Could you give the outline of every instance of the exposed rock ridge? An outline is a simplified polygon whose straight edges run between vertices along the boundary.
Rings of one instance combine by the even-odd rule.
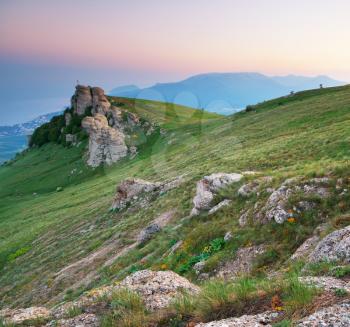
[[[108,125],[107,118],[98,112],[94,117],[85,117],[82,122],[82,127],[86,130],[89,135],[89,140],[88,165],[95,167],[99,166],[101,164],[105,163],[109,165],[126,156],[128,152],[128,149],[125,143],[125,135],[121,132],[113,128]]]

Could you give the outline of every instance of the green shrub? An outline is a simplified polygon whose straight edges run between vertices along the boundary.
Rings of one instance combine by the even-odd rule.
[[[17,250],[17,251],[13,253],[8,256],[8,261],[11,262],[13,261],[17,258],[27,253],[30,249],[30,247],[23,247]]]

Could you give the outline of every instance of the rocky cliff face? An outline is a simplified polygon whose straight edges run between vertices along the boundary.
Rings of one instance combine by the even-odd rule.
[[[106,114],[111,107],[111,105],[104,93],[103,89],[96,87],[85,86],[81,85],[77,85],[75,93],[71,99],[71,105],[73,109],[74,113],[80,116],[85,114],[86,109],[90,108],[92,114],[98,113],[102,114]]]
[[[72,113],[69,112],[65,114],[66,127],[71,123],[72,115],[85,116],[82,121],[81,126],[89,135],[88,166],[96,167],[102,164],[111,164],[116,162],[127,155],[129,151],[133,155],[137,154],[136,148],[131,146],[129,150],[125,142],[126,136],[126,131],[130,131],[141,126],[140,120],[138,116],[126,110],[111,105],[104,93],[103,88],[77,85],[75,93],[71,98]]]
[[[99,166],[101,164],[105,163],[109,165],[126,156],[128,152],[128,149],[125,143],[125,135],[121,132],[113,128],[108,125],[107,118],[98,112],[94,117],[85,117],[82,122],[82,127],[86,130],[89,135],[89,142],[88,165],[95,167]]]

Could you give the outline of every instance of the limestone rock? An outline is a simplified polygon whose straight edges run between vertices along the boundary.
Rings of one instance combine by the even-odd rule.
[[[194,208],[192,209],[191,216],[196,215],[203,211],[207,211],[211,209],[212,205],[212,201],[219,190],[233,183],[238,182],[244,177],[240,174],[233,174],[217,173],[207,176],[206,176],[197,183],[196,194],[193,200]]]
[[[182,176],[180,176],[171,181],[162,183],[158,182],[153,183],[140,179],[133,178],[122,181],[117,187],[116,194],[113,201],[111,208],[113,210],[121,210],[132,204],[136,202],[142,205],[141,198],[144,197],[147,202],[149,196],[156,196],[177,187],[184,181]]]
[[[87,162],[89,166],[95,167],[105,163],[109,165],[116,162],[127,155],[128,150],[124,140],[124,134],[115,129],[109,127],[106,117],[100,114],[97,114],[93,117],[85,117],[82,122],[82,127],[86,130],[89,135],[89,157]]]
[[[316,235],[313,236],[309,238],[302,244],[300,246],[294,253],[291,257],[291,260],[297,260],[306,258],[314,248],[319,241],[320,239],[320,237]]]
[[[100,326],[99,320],[95,314],[89,313],[85,313],[69,319],[63,319],[51,321],[51,322],[45,325],[45,327],[96,327]]]
[[[302,283],[319,288],[321,288],[327,291],[334,291],[338,289],[343,289],[348,292],[350,292],[350,283],[349,281],[347,282],[340,279],[337,279],[333,277],[321,276],[307,276],[305,277],[299,277],[299,281]]]
[[[213,214],[222,208],[226,206],[231,205],[229,204],[233,201],[226,199],[222,201],[218,204],[209,210],[208,214],[210,215]]]
[[[232,233],[230,231],[226,233],[224,237],[224,241],[227,242],[229,242],[233,237]]]
[[[15,325],[24,323],[26,321],[30,320],[41,319],[45,320],[50,318],[51,314],[51,311],[43,307],[28,307],[30,308],[20,309],[4,309],[0,311],[0,318],[1,318],[8,324],[13,324]]]
[[[98,87],[91,87],[92,103],[92,114],[96,114],[97,113],[105,115],[108,111],[110,109],[111,105],[104,93],[103,89],[102,89]]]
[[[140,243],[144,243],[151,239],[153,235],[161,231],[161,229],[159,225],[155,223],[153,223],[145,228],[145,229],[141,231],[140,235],[138,237],[138,242]]]
[[[126,179],[120,183],[117,187],[116,194],[112,206],[112,210],[119,210],[123,209],[133,202],[133,201],[137,200],[139,196],[145,193],[150,193],[155,191],[159,189],[161,184],[159,183],[154,183],[150,182],[140,179]]]
[[[155,310],[167,307],[174,298],[176,296],[182,291],[186,291],[191,294],[199,292],[199,288],[184,278],[171,271],[159,271],[143,270],[134,273],[123,280],[118,286],[126,288],[136,292],[143,298],[146,306],[149,310]]]
[[[254,246],[250,247],[247,247],[239,249],[236,254],[235,258],[224,263],[224,264],[218,271],[216,275],[218,277],[228,279],[234,278],[242,274],[247,274],[252,271],[254,261],[260,254],[264,253],[265,249],[264,246]]]
[[[348,301],[343,303],[334,305],[320,310],[312,314],[311,315],[300,320],[296,326],[301,327],[326,327],[330,326],[335,327],[345,327],[350,326],[350,302]]]
[[[104,92],[101,88],[79,85],[77,85],[75,93],[71,99],[71,105],[75,114],[80,115],[85,115],[86,109],[91,108],[92,114],[98,113],[102,114],[106,114],[111,106],[111,105],[104,93]]]
[[[322,239],[317,245],[314,251],[310,254],[309,259],[310,262],[333,261],[342,262],[348,264],[350,263],[350,225],[342,229],[338,230],[331,233]]]
[[[327,184],[330,180],[323,178],[318,178],[312,179],[300,185],[297,185],[298,179],[292,178],[293,179],[288,179],[276,190],[271,194],[262,210],[255,215],[255,220],[261,223],[266,223],[273,220],[280,224],[284,223],[288,218],[292,217],[292,213],[288,209],[288,201],[291,196],[297,194],[303,194],[307,196],[317,196],[324,199],[330,195]],[[300,205],[299,210],[310,210],[314,205],[305,202],[299,202]]]
[[[278,317],[279,313],[275,312],[265,312],[260,314],[254,315],[244,315],[240,317],[234,318],[230,318],[217,321],[213,321],[208,323],[201,323],[194,326],[196,327],[247,327],[272,326],[271,324],[274,318]]]

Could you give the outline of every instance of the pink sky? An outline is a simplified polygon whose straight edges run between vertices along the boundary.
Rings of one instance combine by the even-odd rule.
[[[350,81],[350,46],[349,42],[350,22],[350,1],[346,0],[287,0],[179,0],[175,1],[167,0],[109,0],[96,1],[88,0],[61,1],[23,0],[0,1],[0,55],[33,60],[48,63],[69,64],[95,67],[160,72],[167,72],[176,76],[185,76],[196,73],[215,71],[257,71],[268,74],[300,74],[309,75],[326,74],[339,79]]]

